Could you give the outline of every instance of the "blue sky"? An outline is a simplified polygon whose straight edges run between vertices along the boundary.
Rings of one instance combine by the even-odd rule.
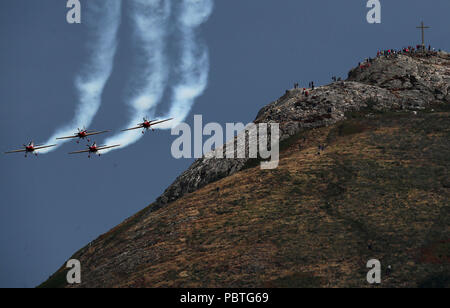
[[[204,122],[251,122],[259,109],[279,97],[296,82],[306,86],[313,79],[317,85],[329,83],[334,75],[346,77],[348,71],[364,58],[375,55],[377,49],[396,48],[420,43],[420,32],[415,28],[423,20],[432,27],[426,34],[426,40],[435,47],[450,50],[450,2],[446,0],[421,1],[417,0],[382,1],[382,24],[373,26],[366,22],[366,1],[296,0],[216,0],[212,16],[201,28],[199,35],[209,49],[210,67],[208,87],[196,102],[186,121],[192,122],[194,114],[202,114]],[[175,137],[165,130],[148,134],[131,146],[91,160],[84,156],[69,157],[67,153],[81,147],[73,143],[67,143],[56,151],[39,157],[26,159],[22,156],[0,156],[0,248],[0,287],[34,287],[46,279],[76,251],[155,200],[174,179],[191,164],[192,160],[174,160],[169,151]],[[44,143],[59,127],[72,120],[77,102],[77,93],[73,82],[82,67],[89,60],[88,47],[92,45],[87,24],[67,25],[65,0],[2,0],[0,4],[0,152],[16,148],[32,139]],[[136,47],[133,43],[133,25],[129,17],[131,0],[125,0],[118,36],[119,42],[111,76],[107,82],[101,98],[102,104],[90,128],[119,130],[127,124],[129,111],[126,101],[129,82],[135,74]],[[166,91],[158,110],[167,110],[170,106],[170,92]],[[84,13],[90,2],[81,0]],[[176,61],[176,51],[168,53]]]

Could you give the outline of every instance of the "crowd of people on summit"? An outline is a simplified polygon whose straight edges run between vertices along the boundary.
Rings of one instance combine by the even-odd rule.
[[[428,46],[428,50],[425,46],[420,45],[416,45],[416,47],[411,46],[405,47],[401,49],[394,49],[378,50],[376,58],[386,57],[385,58],[397,57],[399,55],[408,55],[423,54],[430,55],[438,53],[431,45]],[[365,69],[370,67],[375,59],[371,58],[367,58],[363,63],[358,63],[358,67],[361,69]]]
[[[429,56],[437,54],[438,50],[437,52],[430,44],[427,49],[424,45],[418,45],[415,47],[410,46],[400,49],[396,49],[378,50],[376,58],[369,58],[365,59],[363,63],[358,63],[358,69],[364,69],[369,68],[377,58],[386,57],[384,58],[398,57],[398,55],[407,55],[424,54]],[[310,81],[308,88],[301,89],[299,83],[294,83],[294,89],[302,91],[302,95],[306,97],[306,98],[310,96],[310,92],[314,91],[315,87],[314,81]],[[318,145],[318,155],[325,150],[325,145]],[[342,81],[340,77],[333,76],[331,81],[335,82]]]
[[[430,44],[427,49],[426,46],[420,45],[416,45],[416,47],[411,46],[405,47],[401,49],[391,49],[381,50],[377,51],[377,55],[376,58],[367,58],[362,62],[358,62],[358,68],[363,70],[369,68],[377,58],[385,57],[386,58],[396,57],[399,55],[414,55],[418,54],[422,55],[424,54],[429,56],[434,55],[442,50],[437,51]],[[315,86],[313,80],[309,85],[308,89],[303,87],[302,91],[302,95],[309,96],[310,92],[309,89],[314,92]],[[342,81],[340,77],[333,76],[331,81],[335,82]],[[301,89],[299,83],[295,83],[293,88],[297,90]]]
[[[424,54],[428,56],[437,54],[438,51],[430,45],[426,49],[426,46],[420,45],[416,45],[416,47],[411,46],[405,47],[401,49],[391,49],[381,50],[377,51],[377,55],[376,58],[367,58],[362,62],[358,62],[358,68],[362,70],[369,68],[377,58],[386,57],[384,58],[398,57],[398,55],[414,55],[418,54],[422,55]],[[305,97],[309,97],[310,91],[314,91],[315,88],[314,81],[310,81],[308,88],[303,88],[302,93]],[[331,81],[335,82],[342,81],[340,77],[333,76]],[[294,89],[298,90],[301,89],[299,83],[294,83]]]
[[[400,54],[411,54],[427,52],[428,51],[428,53],[436,53],[436,52],[435,48],[432,48],[429,44],[428,49],[424,46],[420,45],[416,45],[416,47],[415,48],[411,46],[406,47],[401,50],[394,49],[390,49],[377,52],[377,57],[385,56],[386,57],[394,55],[394,56]]]

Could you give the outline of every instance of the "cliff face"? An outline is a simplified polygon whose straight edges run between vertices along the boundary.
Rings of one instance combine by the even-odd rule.
[[[350,71],[348,80],[317,88],[307,97],[302,94],[302,89],[288,90],[283,97],[263,108],[258,114],[254,123],[266,123],[275,122],[280,123],[282,141],[304,129],[327,126],[345,119],[345,112],[361,110],[363,108],[371,108],[375,110],[421,110],[435,103],[450,102],[450,54],[443,52],[437,54],[425,54],[401,55],[386,57],[378,57],[368,68],[357,68]],[[198,160],[173,183],[156,202],[154,209],[160,208],[188,193],[193,192],[202,187],[217,180],[236,173],[246,166],[247,159],[224,160],[208,159],[202,159]]]
[[[260,111],[255,122],[279,122],[282,140],[280,166],[274,170],[261,170],[259,166],[252,168],[247,159],[231,160],[199,159],[173,183],[156,202],[76,253],[72,258],[81,260],[84,287],[365,287],[366,266],[368,259],[380,259],[383,267],[383,287],[450,286],[450,220],[450,55],[445,54],[401,55],[390,58],[377,58],[370,67],[351,70],[348,80],[316,88],[307,98],[299,89],[292,90]],[[65,271],[62,267],[42,287],[65,287]],[[318,143],[327,145],[325,151],[317,155]],[[389,264],[393,268],[390,273],[384,271]]]

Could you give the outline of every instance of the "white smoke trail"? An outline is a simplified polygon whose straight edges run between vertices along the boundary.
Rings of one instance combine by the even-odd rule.
[[[90,1],[88,7],[87,23],[90,28],[89,39],[88,37],[90,58],[89,62],[85,64],[76,78],[75,83],[79,98],[79,104],[76,109],[74,119],[67,125],[57,130],[49,139],[46,143],[55,143],[55,139],[59,137],[70,136],[74,134],[78,128],[89,127],[101,104],[101,97],[105,86],[112,72],[114,58],[117,47],[117,34],[121,19],[121,0],[109,0],[107,1]],[[38,151],[43,154],[54,151],[57,147]],[[58,147],[65,141],[59,141]]]
[[[171,13],[171,4],[170,0],[132,0],[132,18],[136,29],[135,36],[136,44],[140,52],[139,57],[141,61],[136,73],[136,94],[131,100],[132,115],[127,127],[133,127],[142,122],[143,118],[148,116],[152,110],[160,101],[163,96],[168,81],[169,71],[166,46],[167,47],[168,24]],[[104,144],[121,144],[122,146],[128,146],[138,141],[143,134],[133,131],[129,131],[120,133],[107,139]],[[107,149],[104,153],[108,153]]]
[[[208,20],[213,10],[213,0],[183,0],[180,10],[179,25],[182,36],[181,46],[183,50],[179,69],[180,73],[180,80],[178,84],[173,87],[172,92],[173,103],[167,116],[176,120],[161,125],[157,128],[169,128],[174,127],[185,120],[191,109],[196,98],[202,94],[206,88],[208,82],[209,66],[209,56],[207,47],[199,42],[196,36],[196,29],[201,25]]]
[[[173,118],[175,120],[158,125],[157,129],[169,129],[176,126],[185,120],[191,109],[195,99],[203,93],[207,86],[209,69],[209,55],[206,46],[199,43],[196,37],[196,29],[205,22],[207,21],[213,10],[213,0],[182,0],[179,10],[180,14],[178,17],[178,25],[181,36],[180,46],[182,50],[181,57],[176,73],[179,75],[179,81],[172,89],[172,98],[173,102],[167,115],[161,118]],[[160,83],[153,81],[153,84],[149,86],[149,89],[154,89],[158,95],[148,96],[154,100],[139,98],[134,100],[135,115],[130,123],[131,126],[136,126],[160,100],[164,90]],[[129,131],[109,139],[104,143],[109,144],[121,144],[122,148],[131,144],[139,140],[142,136],[141,132]],[[120,148],[114,148],[103,153],[106,153]],[[154,31],[148,28],[143,30],[149,32]],[[151,49],[149,49],[149,55],[155,52]],[[152,69],[153,75],[159,71]],[[164,73],[169,73],[166,67]],[[149,81],[153,80],[149,77]]]

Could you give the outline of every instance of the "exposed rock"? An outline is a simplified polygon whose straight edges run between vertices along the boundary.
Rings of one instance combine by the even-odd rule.
[[[376,58],[369,68],[355,68],[349,72],[349,78],[345,81],[339,81],[326,86],[319,87],[309,93],[308,97],[302,94],[302,89],[295,89],[286,91],[285,95],[260,110],[254,122],[259,123],[280,123],[280,137],[282,141],[304,129],[327,126],[345,119],[345,113],[370,107],[375,110],[422,110],[431,104],[450,102],[450,54],[443,52],[438,53],[420,53]],[[197,160],[182,174],[175,181],[157,200],[152,210],[158,209],[173,201],[210,183],[240,171],[245,165],[248,159],[209,159],[203,158]],[[226,146],[217,150],[225,152]]]
[[[320,129],[305,132],[306,138],[292,138],[278,169],[268,172],[254,168],[238,173],[246,164],[247,159],[199,159],[170,186],[151,209],[166,208],[150,215],[148,208],[131,217],[72,256],[83,264],[83,281],[82,285],[68,286],[65,279],[67,270],[64,265],[40,287],[309,287],[354,287],[367,286],[361,271],[375,252],[380,260],[386,260],[393,270],[383,283],[384,287],[448,286],[448,271],[449,217],[449,167],[448,108],[434,105],[448,103],[449,92],[450,58],[445,52],[434,55],[377,58],[368,69],[352,69],[348,80],[317,88],[306,98],[300,90],[291,90],[278,100],[265,107],[258,113],[255,123],[280,123],[282,140],[311,127]],[[311,152],[311,140],[327,140],[334,135],[325,155],[319,156]],[[351,111],[358,111],[364,108],[368,109],[342,124],[331,126],[345,119]],[[376,114],[377,110],[411,110],[394,115]],[[187,194],[228,175],[232,176],[193,194]],[[346,123],[352,130],[339,134]],[[309,148],[302,149],[305,139]],[[226,151],[226,146],[216,151]]]

